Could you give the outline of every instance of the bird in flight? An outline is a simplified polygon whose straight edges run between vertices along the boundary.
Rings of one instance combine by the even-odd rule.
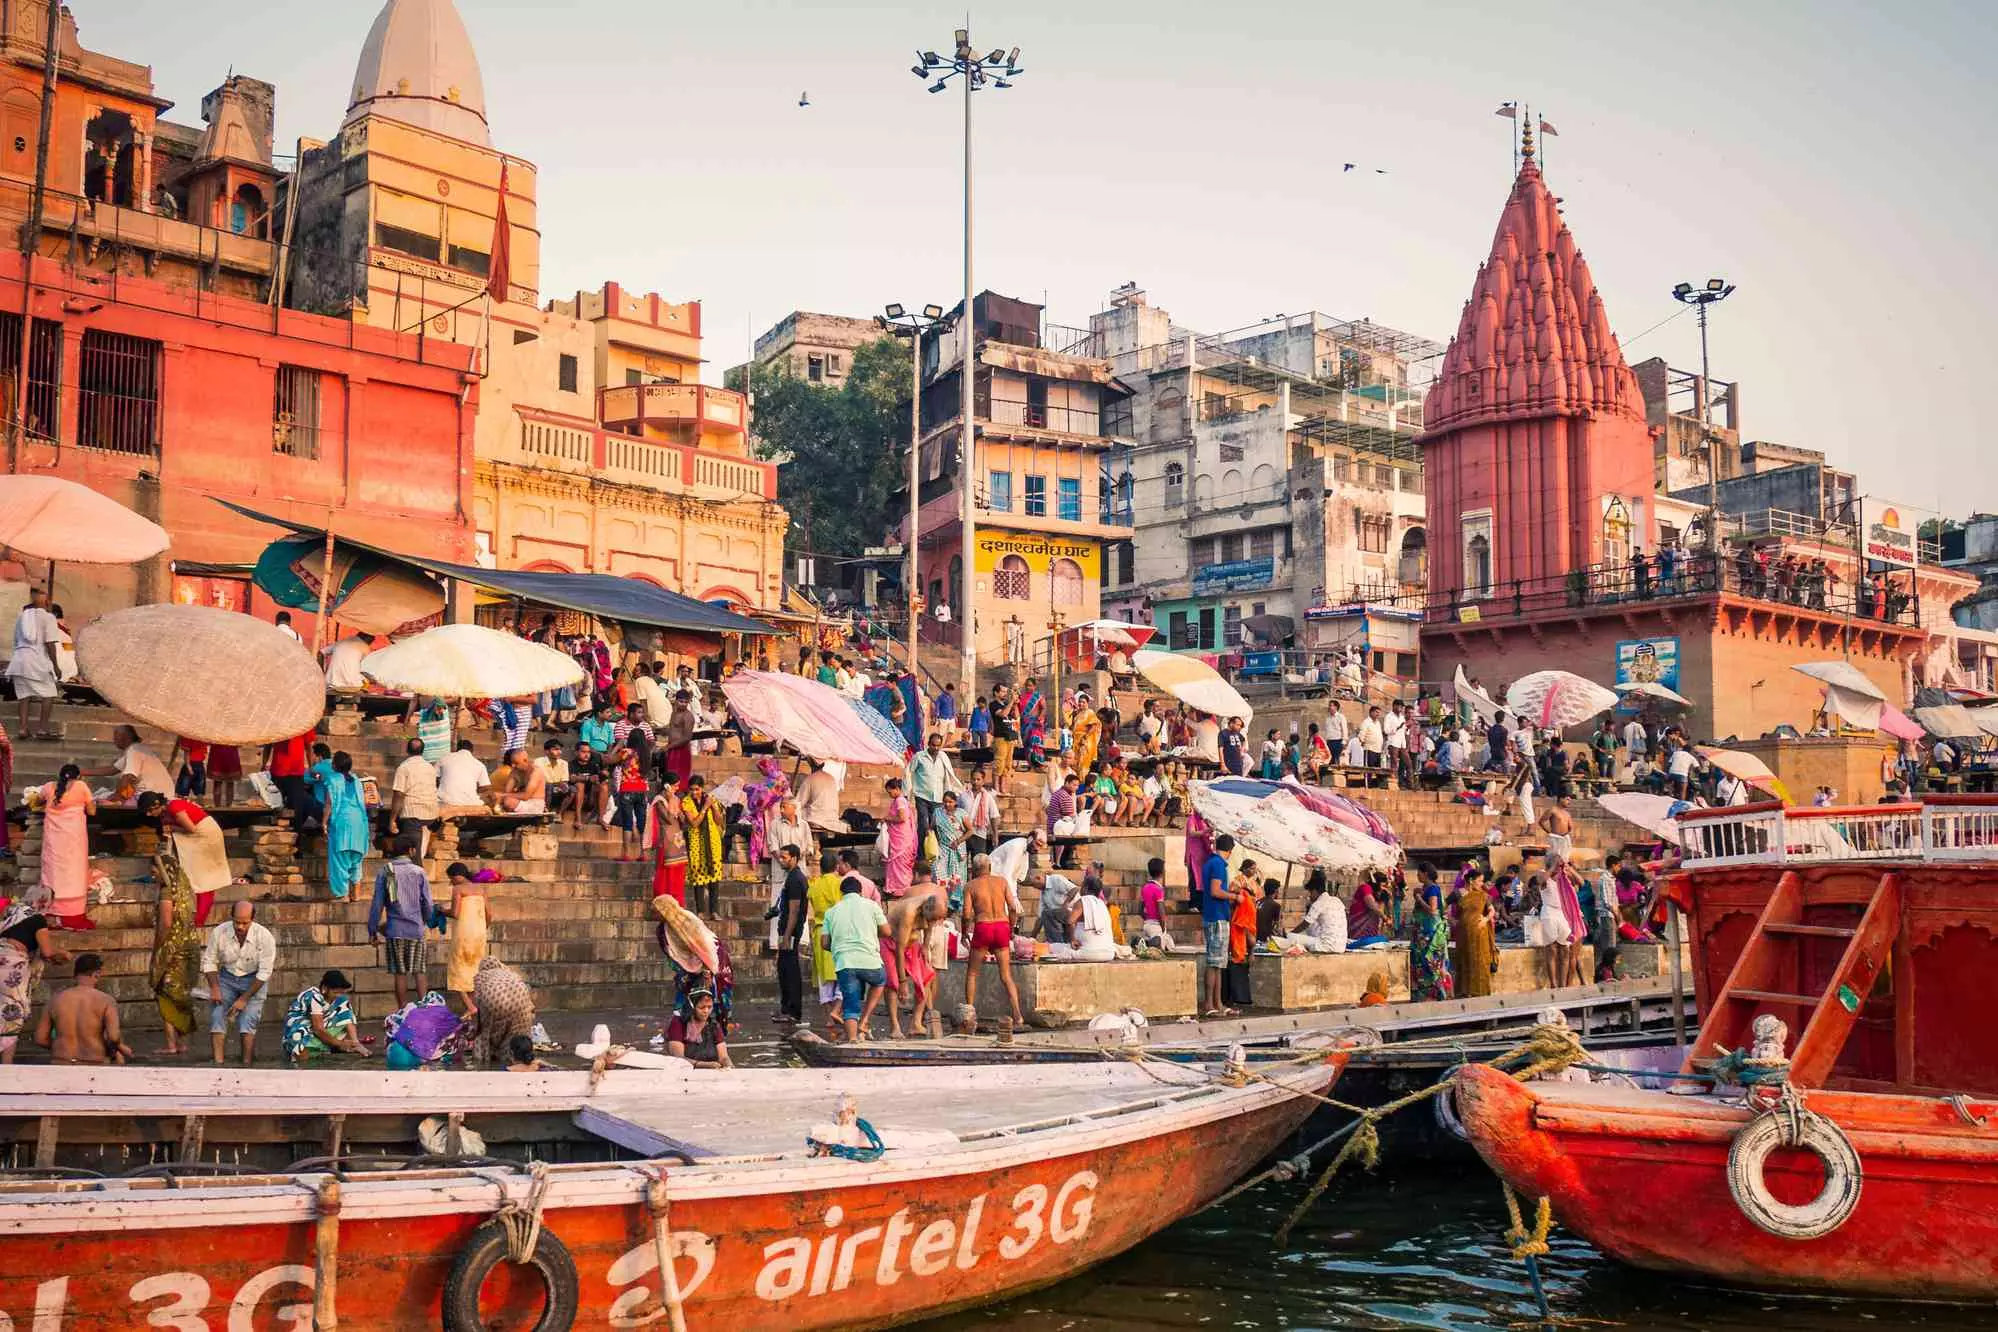
[[[798,102],[799,107],[807,107],[810,105],[808,92],[802,91]]]

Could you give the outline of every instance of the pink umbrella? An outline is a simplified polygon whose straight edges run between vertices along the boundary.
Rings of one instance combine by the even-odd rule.
[[[1877,729],[1882,732],[1901,740],[1919,740],[1926,734],[1923,728],[1891,704],[1882,703]]]
[[[888,749],[854,711],[845,695],[812,679],[775,672],[741,672],[721,684],[732,710],[745,725],[812,758],[863,764],[901,766],[902,754]]]
[[[1619,702],[1619,696],[1612,690],[1571,672],[1550,670],[1532,673],[1514,682],[1507,691],[1505,703],[1508,712],[1542,729],[1565,729],[1611,709]]]

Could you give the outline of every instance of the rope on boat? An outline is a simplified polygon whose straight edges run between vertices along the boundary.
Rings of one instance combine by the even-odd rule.
[[[647,1170],[650,1179],[646,1191],[646,1201],[653,1220],[653,1241],[656,1261],[661,1281],[661,1300],[669,1316],[671,1332],[688,1332],[672,1249],[669,1193],[666,1167],[660,1166]]]
[[[495,1214],[506,1235],[509,1261],[523,1265],[533,1257],[542,1231],[543,1215],[550,1178],[547,1162],[534,1162],[529,1169],[533,1182],[525,1206],[508,1197]]]
[[[1783,1081],[1772,1098],[1763,1098],[1764,1111],[1740,1130],[1730,1144],[1726,1175],[1731,1195],[1741,1213],[1762,1230],[1782,1238],[1804,1240],[1820,1238],[1840,1228],[1856,1208],[1864,1182],[1862,1163],[1850,1140],[1837,1124],[1806,1106],[1791,1082]],[[1819,1158],[1824,1174],[1824,1185],[1817,1196],[1804,1204],[1781,1203],[1768,1189],[1765,1174],[1768,1155],[1778,1146],[1808,1151]]]
[[[1378,1123],[1395,1113],[1451,1089],[1452,1081],[1445,1078],[1378,1107],[1362,1107],[1313,1093],[1301,1093],[1328,1105],[1355,1115],[1359,1119],[1347,1141],[1277,1231],[1274,1238],[1279,1245],[1285,1243],[1294,1228],[1322,1196],[1342,1167],[1354,1158],[1371,1171],[1379,1160]],[[1577,1034],[1563,1023],[1543,1023],[1535,1027],[1531,1038],[1489,1061],[1491,1067],[1503,1069],[1522,1082],[1590,1059]],[[1250,1073],[1250,1078],[1271,1081],[1264,1073]]]
[[[1503,1236],[1513,1258],[1522,1262],[1526,1268],[1542,1327],[1551,1320],[1551,1312],[1539,1266],[1539,1258],[1551,1252],[1547,1237],[1552,1225],[1551,1201],[1545,1194],[1537,1198],[1535,1224],[1529,1231],[1523,1219],[1516,1195],[1510,1185],[1501,1178],[1503,1195],[1511,1225]]]

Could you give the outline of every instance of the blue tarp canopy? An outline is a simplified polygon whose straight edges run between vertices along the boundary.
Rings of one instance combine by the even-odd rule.
[[[509,597],[638,625],[703,633],[778,634],[771,625],[636,579],[610,575],[485,569],[398,552],[334,533],[337,543],[443,577],[463,581]],[[237,514],[324,542],[325,528],[277,517],[216,497],[216,501]]]

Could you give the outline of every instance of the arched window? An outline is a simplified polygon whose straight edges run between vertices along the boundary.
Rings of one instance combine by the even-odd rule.
[[[1466,591],[1474,595],[1489,595],[1492,583],[1492,564],[1489,538],[1481,533],[1471,537],[1466,546]]]
[[[1026,600],[1029,595],[1031,574],[1026,561],[1021,556],[1009,554],[1003,557],[994,571],[993,592],[995,598],[1009,600]]]
[[[1169,506],[1182,505],[1185,501],[1185,485],[1186,475],[1184,465],[1175,462],[1167,464],[1164,472],[1165,494],[1165,503]]]
[[[1405,585],[1425,583],[1426,579],[1426,533],[1424,527],[1412,527],[1405,532],[1400,545],[1397,575],[1398,581]]]
[[[1061,558],[1054,561],[1051,571],[1052,601],[1055,606],[1072,606],[1081,604],[1083,600],[1083,573],[1080,565],[1072,559]]]

